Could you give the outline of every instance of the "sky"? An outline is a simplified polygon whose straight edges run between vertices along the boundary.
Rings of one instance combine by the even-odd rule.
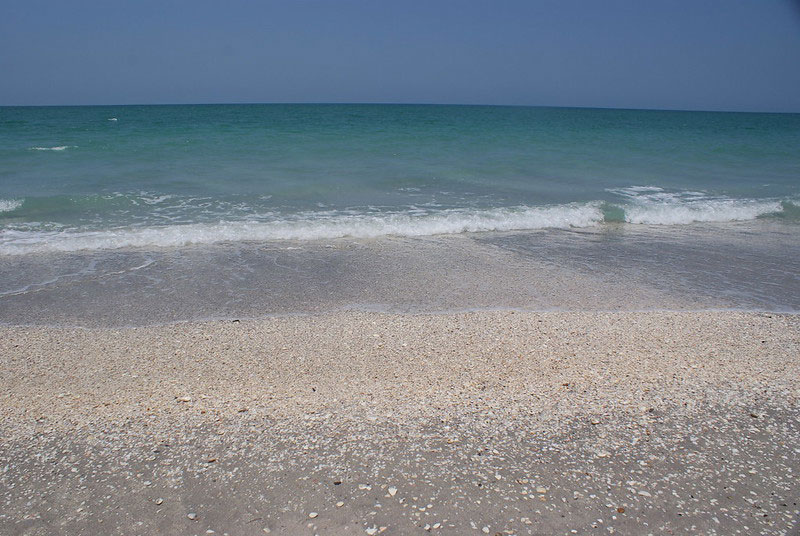
[[[341,102],[430,103],[800,112],[800,0],[484,0],[292,0],[160,1],[142,0],[0,0],[0,105],[123,104],[277,102]]]

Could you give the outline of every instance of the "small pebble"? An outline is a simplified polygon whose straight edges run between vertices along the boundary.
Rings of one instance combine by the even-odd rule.
[[[197,514],[193,512],[191,512],[187,514],[188,519],[192,520],[193,521],[197,519]]]

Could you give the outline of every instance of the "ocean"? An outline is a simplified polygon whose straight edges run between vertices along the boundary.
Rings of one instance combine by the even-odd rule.
[[[192,320],[361,309],[409,312],[503,308],[535,310],[728,309],[798,312],[800,299],[800,114],[767,114],[481,106],[397,105],[263,105],[0,107],[0,323],[11,324],[135,325]]]

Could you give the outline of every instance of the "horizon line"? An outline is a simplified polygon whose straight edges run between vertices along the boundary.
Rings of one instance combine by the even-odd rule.
[[[301,105],[340,106],[348,105],[357,106],[446,106],[479,107],[540,108],[603,110],[638,111],[653,111],[723,113],[783,114],[790,115],[800,114],[800,110],[796,111],[776,111],[682,108],[659,108],[600,106],[519,104],[456,103],[416,102],[362,102],[346,101],[342,102],[306,101],[290,102],[292,101],[258,102],[169,102],[147,103],[53,104],[0,104],[0,108],[94,107],[125,107],[148,106],[225,106],[274,105],[303,106]]]

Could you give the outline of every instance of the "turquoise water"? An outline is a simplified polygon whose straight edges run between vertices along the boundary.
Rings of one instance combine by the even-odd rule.
[[[759,220],[798,221],[800,199],[800,115],[469,106],[363,105],[189,105],[161,106],[0,108],[0,255],[254,241],[327,239],[341,237],[417,236],[495,231],[592,228],[609,224],[679,226],[686,224]]]
[[[336,105],[165,106],[0,108],[0,324],[113,326],[358,309],[405,313],[491,309],[554,310],[664,310],[730,309],[781,312],[800,312],[800,115],[464,106]]]

